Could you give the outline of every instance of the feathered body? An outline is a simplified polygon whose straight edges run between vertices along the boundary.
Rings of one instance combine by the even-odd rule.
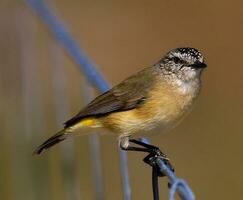
[[[146,98],[140,105],[135,108],[131,110],[116,112],[109,114],[108,116],[102,117],[98,119],[104,127],[110,129],[114,132],[120,135],[132,135],[137,133],[141,131],[146,131],[154,128],[159,125],[162,131],[173,127],[190,109],[195,99],[199,93],[200,85],[198,81],[194,82],[192,87],[191,83],[184,86],[188,89],[184,90],[180,88],[182,87],[175,82],[172,82],[165,77],[167,76],[163,76],[159,73],[153,75],[150,80],[146,80],[152,83],[148,88],[147,94],[145,94]],[[148,72],[143,72],[146,74]]]
[[[188,67],[180,67],[185,64],[178,63],[174,58],[184,54],[178,54],[178,49],[170,52],[156,64],[150,67],[144,69],[115,86],[112,89],[97,97],[75,116],[66,122],[63,130],[49,139],[39,147],[37,148],[36,153],[38,154],[53,145],[63,140],[67,137],[77,132],[84,127],[97,128],[107,128],[119,136],[120,140],[133,136],[141,131],[153,129],[159,125],[162,127],[161,131],[170,129],[177,124],[180,119],[190,110],[195,100],[199,93],[201,85],[200,78],[203,60],[200,53],[196,50],[192,52],[192,58],[186,57]],[[194,63],[198,62],[197,59],[201,62],[201,67],[196,68]],[[176,66],[180,64],[181,66]]]

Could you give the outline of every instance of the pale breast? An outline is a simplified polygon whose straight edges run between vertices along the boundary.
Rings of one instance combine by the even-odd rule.
[[[120,134],[132,134],[139,131],[148,130],[152,129],[159,125],[165,130],[170,128],[176,125],[181,118],[189,111],[198,93],[197,88],[187,88],[177,87],[177,85],[173,85],[164,83],[159,83],[154,85],[153,90],[152,88],[144,104],[141,105],[137,108],[131,110],[114,113],[112,113],[103,120],[104,126]]]
[[[158,84],[156,89],[152,91],[150,102],[148,103],[147,108],[150,112],[152,114],[151,117],[153,116],[154,120],[159,122],[164,129],[167,129],[176,125],[179,120],[187,113],[189,112],[197,96],[199,91],[197,87],[193,87],[192,85],[186,85],[180,86],[176,85],[164,84]]]

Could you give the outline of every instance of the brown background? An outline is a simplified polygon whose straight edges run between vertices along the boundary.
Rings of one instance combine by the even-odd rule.
[[[136,71],[155,62],[170,49],[183,46],[190,46],[200,49],[205,56],[208,67],[203,76],[203,91],[193,111],[181,124],[168,134],[150,137],[152,143],[162,147],[172,160],[178,176],[186,179],[199,199],[240,199],[243,191],[243,183],[242,167],[243,158],[241,145],[243,140],[242,131],[243,96],[242,92],[243,54],[242,42],[243,28],[243,1],[206,0],[202,1],[193,0],[185,1],[166,0],[160,1],[120,1],[53,0],[48,2],[54,9],[58,16],[62,18],[79,45],[83,47],[91,59],[98,64],[99,68],[110,83],[115,84]],[[85,92],[81,92],[85,87],[85,81],[75,64],[59,46],[40,19],[28,9],[23,1],[1,0],[0,7],[0,115],[1,122],[0,135],[0,199],[33,200],[44,199],[48,200],[81,199],[95,199],[91,176],[88,137],[84,136],[60,145],[41,157],[35,157],[31,155],[32,150],[45,138],[58,130],[63,122],[77,112],[85,103],[84,99],[88,98]],[[105,199],[122,199],[116,138],[112,136],[106,135],[101,137],[105,195]],[[141,162],[144,155],[136,153],[129,153],[129,171],[132,189],[132,199],[151,199],[150,169]],[[161,199],[167,199],[166,181],[161,179]]]

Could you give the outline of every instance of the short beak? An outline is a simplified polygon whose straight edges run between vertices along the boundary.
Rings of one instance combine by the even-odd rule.
[[[204,63],[202,62],[198,62],[189,66],[196,69],[202,68],[206,68],[208,66]]]

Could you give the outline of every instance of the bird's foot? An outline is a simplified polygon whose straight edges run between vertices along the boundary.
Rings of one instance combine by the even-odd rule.
[[[167,166],[174,172],[174,169],[172,165],[169,160],[169,159],[166,154],[165,154],[157,147],[153,145],[145,143],[144,142],[132,139],[128,141],[130,142],[139,145],[145,148],[147,153],[150,153],[142,160],[147,164],[148,164],[153,167],[155,167],[157,171],[159,176],[165,176],[164,174],[160,172],[159,166],[157,165],[156,161],[158,158],[162,159]]]
[[[159,166],[158,165],[156,161],[158,159],[162,159],[169,169],[174,172],[174,169],[167,156],[164,154],[158,149],[156,150],[156,154],[153,152],[147,155],[143,160],[144,162],[154,168],[156,168],[156,170],[158,174],[158,176],[162,177],[166,175],[162,173]]]

